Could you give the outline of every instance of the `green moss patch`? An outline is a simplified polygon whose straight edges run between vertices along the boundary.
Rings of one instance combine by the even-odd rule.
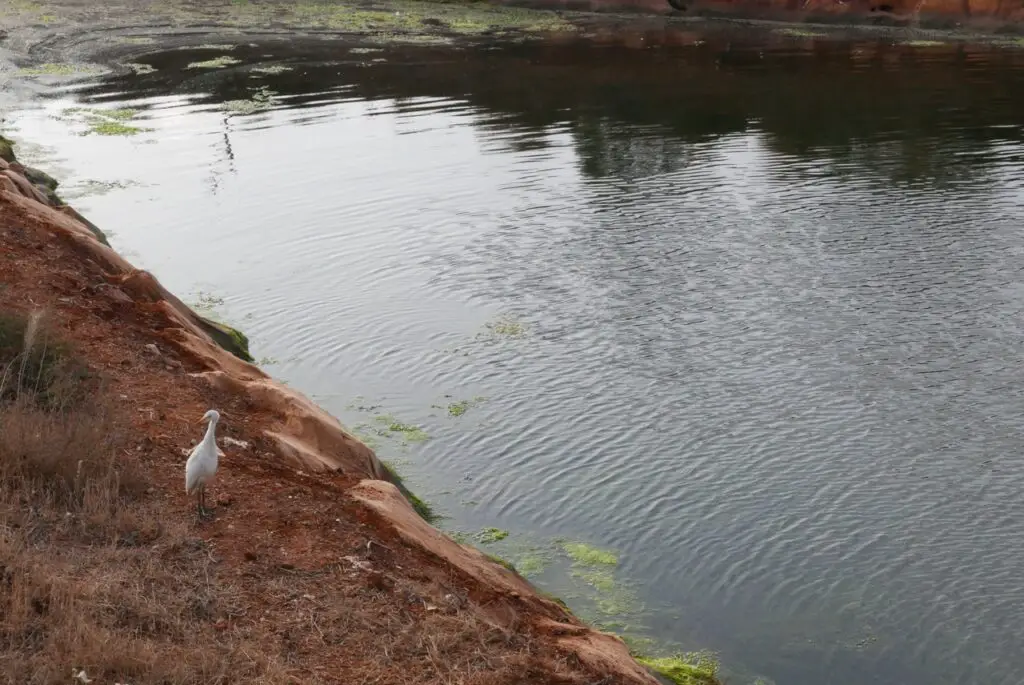
[[[392,481],[407,500],[419,516],[429,523],[434,523],[443,518],[435,511],[431,505],[420,498],[409,490],[402,477],[398,472],[393,463],[381,460],[381,463],[390,476]]]

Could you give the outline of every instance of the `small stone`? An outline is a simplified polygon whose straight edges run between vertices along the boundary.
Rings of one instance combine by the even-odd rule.
[[[222,506],[229,506],[232,504],[233,500],[232,496],[228,494],[219,494],[216,499],[216,504]]]
[[[219,631],[223,631],[227,629],[228,625],[227,621],[222,619],[217,621],[214,625],[214,628]]]

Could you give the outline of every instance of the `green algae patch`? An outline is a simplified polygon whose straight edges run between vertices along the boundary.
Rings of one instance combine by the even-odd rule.
[[[508,339],[520,339],[525,337],[528,333],[528,326],[518,318],[512,315],[500,315],[485,323],[481,332],[477,334],[476,338],[483,338],[495,340]]]
[[[938,47],[946,45],[944,42],[935,40],[911,40],[901,43],[904,45],[912,47]]]
[[[413,443],[424,442],[430,437],[423,429],[416,425],[403,423],[391,414],[386,414],[375,417],[374,421],[382,426],[388,432],[400,434],[404,441]]]
[[[248,99],[231,100],[224,102],[223,107],[228,113],[244,115],[251,114],[268,110],[273,107],[273,98],[277,93],[265,87],[261,87]]]
[[[650,657],[639,655],[634,655],[635,660],[645,666],[652,671],[666,678],[677,685],[717,685],[718,662],[716,658],[712,655],[703,652],[694,654],[682,654],[665,657]]]
[[[124,136],[133,136],[153,130],[138,126],[132,123],[140,114],[139,110],[131,108],[106,109],[96,108],[73,107],[62,110],[60,118],[82,123],[86,127],[79,135]]]
[[[565,552],[573,562],[582,566],[615,566],[618,562],[618,557],[614,552],[602,549],[580,542],[563,542],[562,547]]]
[[[103,117],[122,122],[131,120],[137,117],[139,110],[132,108],[119,108],[115,109],[96,110],[95,114]]]
[[[487,400],[482,396],[477,396],[471,399],[454,401],[447,404],[445,408],[449,417],[456,418],[463,416],[470,409]]]
[[[466,413],[471,405],[470,401],[463,401],[450,403],[447,408],[448,414],[453,417],[459,417]]]
[[[509,536],[509,531],[493,527],[488,527],[477,532],[474,537],[476,541],[482,544],[491,544],[503,540]]]
[[[529,577],[539,575],[545,571],[550,563],[548,559],[541,555],[537,554],[528,554],[515,560],[516,565],[522,575]]]
[[[133,136],[148,130],[116,121],[99,118],[89,120],[89,129],[82,135],[87,135],[92,134],[106,136]]]
[[[88,75],[100,73],[104,70],[96,65],[84,64],[62,63],[46,63],[19,69],[17,73],[21,76],[71,76]]]
[[[604,569],[575,569],[570,572],[572,576],[582,580],[597,590],[603,592],[611,592],[615,590],[617,586],[614,576],[611,571]]]
[[[228,56],[222,56],[203,61],[189,63],[187,66],[188,69],[207,69],[205,70],[219,69],[240,64],[241,60]]]
[[[268,75],[277,75],[293,71],[293,67],[282,65],[270,65],[251,68],[251,72],[255,74]]]

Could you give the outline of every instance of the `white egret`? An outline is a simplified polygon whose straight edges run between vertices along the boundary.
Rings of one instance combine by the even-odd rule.
[[[208,421],[208,427],[202,440],[192,451],[187,460],[185,468],[185,481],[186,491],[188,495],[196,494],[199,517],[203,518],[206,514],[205,503],[205,487],[212,482],[218,466],[218,451],[216,443],[215,430],[221,415],[216,410],[210,409],[204,415],[201,421]]]

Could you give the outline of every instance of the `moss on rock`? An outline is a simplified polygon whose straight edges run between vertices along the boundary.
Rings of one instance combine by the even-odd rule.
[[[197,324],[221,347],[244,361],[250,362],[254,361],[249,349],[249,340],[242,332],[225,324],[213,321],[198,314],[194,314]]]
[[[0,134],[0,158],[10,163],[16,162],[16,158],[13,150],[14,146],[14,142]]]

